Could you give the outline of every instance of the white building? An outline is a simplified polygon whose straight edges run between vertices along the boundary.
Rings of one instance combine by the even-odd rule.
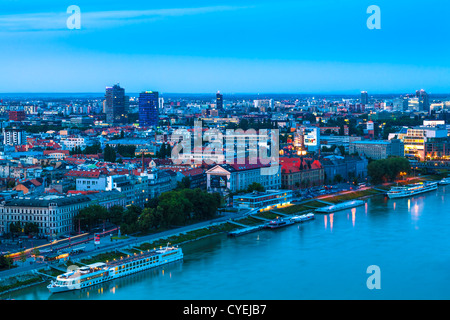
[[[78,214],[79,210],[91,204],[91,199],[84,195],[64,196],[49,195],[45,196],[25,197],[16,198],[5,202],[0,203],[0,234],[9,233],[11,223],[15,223],[19,222],[23,224],[28,222],[37,224],[40,235],[62,234],[72,232],[72,222],[74,217]]]
[[[266,190],[270,189],[273,190],[281,188],[281,178],[280,165],[278,164],[267,165],[259,164],[250,164],[223,164],[217,165],[207,171],[206,170],[207,180],[207,188],[208,192],[218,192],[222,194],[226,194],[230,192],[234,192],[247,189],[252,183],[260,183]]]
[[[3,131],[3,143],[6,145],[16,146],[17,145],[22,145],[26,144],[26,133],[23,129],[13,128],[4,128]]]

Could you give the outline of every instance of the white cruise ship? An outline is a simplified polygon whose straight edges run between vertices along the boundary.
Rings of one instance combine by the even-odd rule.
[[[418,183],[410,185],[404,186],[400,186],[392,187],[388,193],[387,191],[387,196],[390,198],[398,198],[407,197],[426,192],[434,190],[436,190],[438,186],[438,182],[430,182],[428,183]]]
[[[179,260],[183,259],[183,254],[181,248],[167,246],[167,247],[155,250],[151,250],[138,254],[129,256],[125,258],[104,263],[100,262],[84,266],[70,272],[57,276],[56,281],[52,281],[47,287],[51,293],[61,292],[85,288],[91,286],[134,273],[155,267]]]

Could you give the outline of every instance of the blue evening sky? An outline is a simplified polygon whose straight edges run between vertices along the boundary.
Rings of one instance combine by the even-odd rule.
[[[431,93],[450,93],[450,2],[441,0],[372,0],[295,0],[223,1],[211,0],[175,1],[53,0],[0,0],[0,92],[103,92],[106,86],[118,83],[129,92],[152,90],[169,93],[213,93],[219,90],[224,93],[357,93],[363,89],[373,93],[408,93],[422,88]],[[81,30],[69,30],[65,23],[70,14],[65,12],[70,5],[78,5],[81,10]],[[369,30],[365,23],[370,16],[366,11],[371,4],[381,8],[381,30]]]

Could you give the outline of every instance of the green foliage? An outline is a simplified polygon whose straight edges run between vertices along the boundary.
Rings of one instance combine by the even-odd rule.
[[[116,151],[111,146],[107,145],[103,151],[103,155],[105,163],[106,162],[115,162],[116,160]]]
[[[408,159],[399,157],[390,157],[390,158],[373,161],[369,163],[368,168],[368,174],[371,178],[371,181],[375,184],[377,184],[390,181],[394,181],[400,174],[400,172],[404,172],[407,174],[409,174],[411,170],[411,166]]]
[[[117,153],[124,157],[133,157],[135,156],[136,146],[132,145],[120,145],[120,143],[117,147]]]
[[[161,146],[159,151],[157,151],[156,156],[158,158],[164,159],[166,158],[170,158],[172,153],[172,149],[170,145],[170,144],[163,143]]]
[[[27,235],[40,232],[39,231],[39,228],[37,224],[36,223],[26,222],[23,229],[24,229],[24,233]]]
[[[12,266],[13,262],[11,258],[5,257],[4,255],[0,255],[0,270],[7,269],[8,269]]]
[[[250,192],[256,191],[260,192],[264,192],[265,190],[264,186],[256,182],[254,182],[248,186],[247,191],[247,192],[251,193]]]

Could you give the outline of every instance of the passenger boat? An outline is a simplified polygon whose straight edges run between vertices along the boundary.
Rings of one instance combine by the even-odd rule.
[[[438,182],[438,185],[446,185],[450,184],[450,178],[445,178],[441,180]]]
[[[322,213],[331,213],[342,210],[356,207],[364,204],[366,203],[362,200],[352,200],[354,201],[349,201],[325,207],[319,208],[316,209],[315,212]]]
[[[261,226],[250,226],[252,227],[248,227],[241,229],[235,230],[228,232],[228,236],[233,237],[235,237],[246,234],[256,231],[260,230],[263,227]]]
[[[272,220],[265,225],[264,227],[270,229],[275,229],[283,227],[294,224],[295,222],[289,219],[274,219],[276,220]]]
[[[390,198],[398,198],[407,197],[426,192],[436,190],[438,185],[438,183],[434,182],[430,182],[426,183],[418,183],[405,186],[396,186],[391,188],[389,192],[387,192],[387,196]]]
[[[168,245],[164,248],[149,250],[140,254],[131,255],[127,257],[105,263],[101,262],[90,264],[65,273],[56,277],[56,281],[52,281],[47,287],[51,293],[55,293],[85,288],[91,286],[131,274],[179,260],[183,259],[183,254],[181,248],[175,247]]]
[[[297,222],[301,222],[314,219],[315,217],[313,213],[309,213],[307,214],[294,216],[290,218],[292,221]]]

